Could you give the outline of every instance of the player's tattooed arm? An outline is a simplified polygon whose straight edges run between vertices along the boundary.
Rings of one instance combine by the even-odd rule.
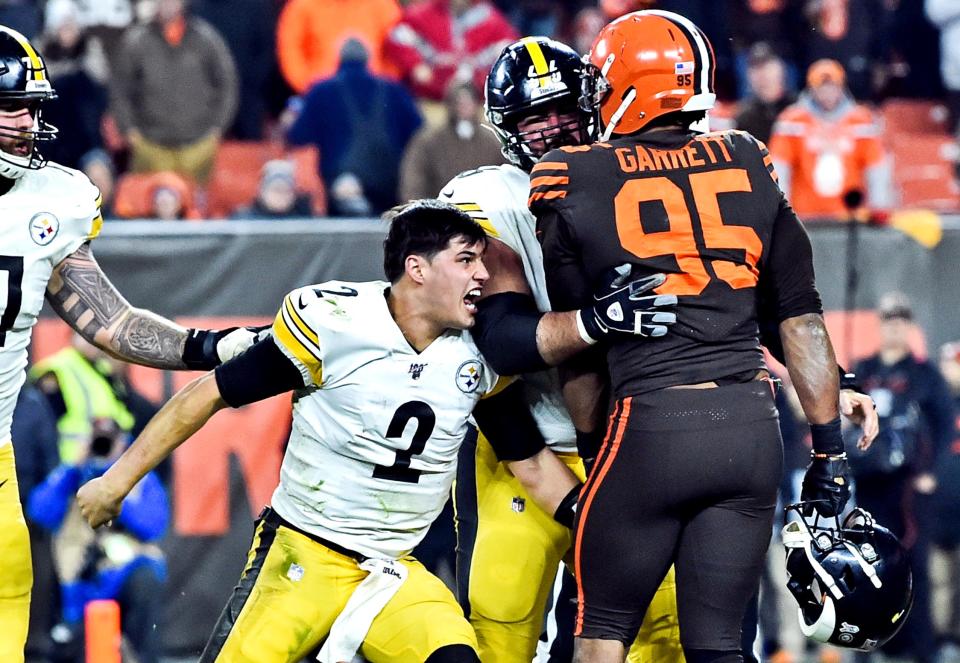
[[[117,290],[100,268],[87,243],[54,267],[47,291],[47,300],[57,314],[87,340],[115,357],[132,362],[165,369],[184,369],[182,356],[187,334],[186,329],[162,317],[145,310],[132,307]]]
[[[784,319],[779,325],[780,337],[783,344],[787,368],[808,421],[812,424],[825,424],[839,417],[839,379],[835,354],[822,316],[815,312]]]

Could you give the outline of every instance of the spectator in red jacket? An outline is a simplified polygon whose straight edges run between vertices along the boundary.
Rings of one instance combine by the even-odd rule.
[[[482,90],[487,71],[504,47],[519,37],[500,11],[487,0],[426,0],[406,7],[402,19],[391,31],[385,45],[386,58],[398,65],[403,78],[417,97],[438,101],[442,100],[451,81],[455,76],[460,80],[473,80],[478,90]]]

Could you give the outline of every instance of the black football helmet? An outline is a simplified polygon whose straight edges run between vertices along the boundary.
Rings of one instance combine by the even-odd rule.
[[[530,171],[538,158],[551,149],[565,145],[579,145],[588,141],[587,125],[590,116],[579,107],[580,82],[583,65],[579,56],[568,46],[546,37],[526,37],[506,47],[492,66],[485,85],[485,115],[502,145],[502,153],[512,163],[525,170]],[[575,115],[576,119],[558,123],[546,128],[530,131],[521,131],[517,124],[524,119],[542,112],[550,106],[556,107],[558,114]]]
[[[6,149],[0,149],[0,176],[15,179],[21,177],[26,170],[40,169],[47,164],[38,151],[38,142],[53,140],[57,134],[57,129],[42,120],[40,107],[43,102],[56,98],[56,94],[50,82],[45,64],[41,56],[25,37],[13,29],[0,25],[0,111],[11,111],[24,107],[28,108],[33,119],[33,128],[27,129],[5,126],[0,117],[0,139],[23,141],[26,152],[21,155],[12,153]]]
[[[904,623],[912,605],[912,574],[906,551],[890,531],[876,523],[870,514],[862,509],[855,509],[840,523],[839,517],[830,520],[837,527],[821,526],[819,516],[803,517],[804,503],[788,506],[787,511],[795,511],[798,517],[783,528],[782,539],[786,549],[787,587],[799,605],[799,623],[804,635],[814,640],[840,647],[871,651],[893,637]]]

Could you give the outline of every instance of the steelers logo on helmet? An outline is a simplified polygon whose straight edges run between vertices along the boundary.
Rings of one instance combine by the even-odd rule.
[[[4,26],[0,26],[0,176],[16,180],[29,170],[35,170],[43,167],[47,164],[39,152],[38,143],[56,139],[57,129],[43,121],[41,107],[43,102],[56,98],[56,94],[49,80],[45,64],[39,53],[21,33]]]
[[[43,246],[50,244],[56,236],[59,231],[60,223],[56,216],[47,212],[40,212],[32,217],[29,222],[29,230],[32,240],[37,244]]]
[[[501,142],[503,155],[514,165],[529,171],[540,156],[557,146],[583,144],[589,137],[587,126],[590,116],[579,108],[578,99],[583,63],[577,53],[562,43],[543,37],[526,37],[507,46],[492,66],[485,85],[485,113],[487,121]]]
[[[457,370],[455,378],[456,384],[460,391],[468,394],[473,393],[478,389],[483,373],[483,365],[477,360],[467,360],[461,364]]]

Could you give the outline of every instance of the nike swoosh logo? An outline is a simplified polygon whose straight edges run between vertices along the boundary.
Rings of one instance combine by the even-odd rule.
[[[305,309],[308,305],[304,303],[303,299],[303,295],[301,294],[298,299],[298,308],[301,310]]]
[[[9,481],[7,480],[2,480],[4,481],[0,482],[0,488],[1,488]]]

